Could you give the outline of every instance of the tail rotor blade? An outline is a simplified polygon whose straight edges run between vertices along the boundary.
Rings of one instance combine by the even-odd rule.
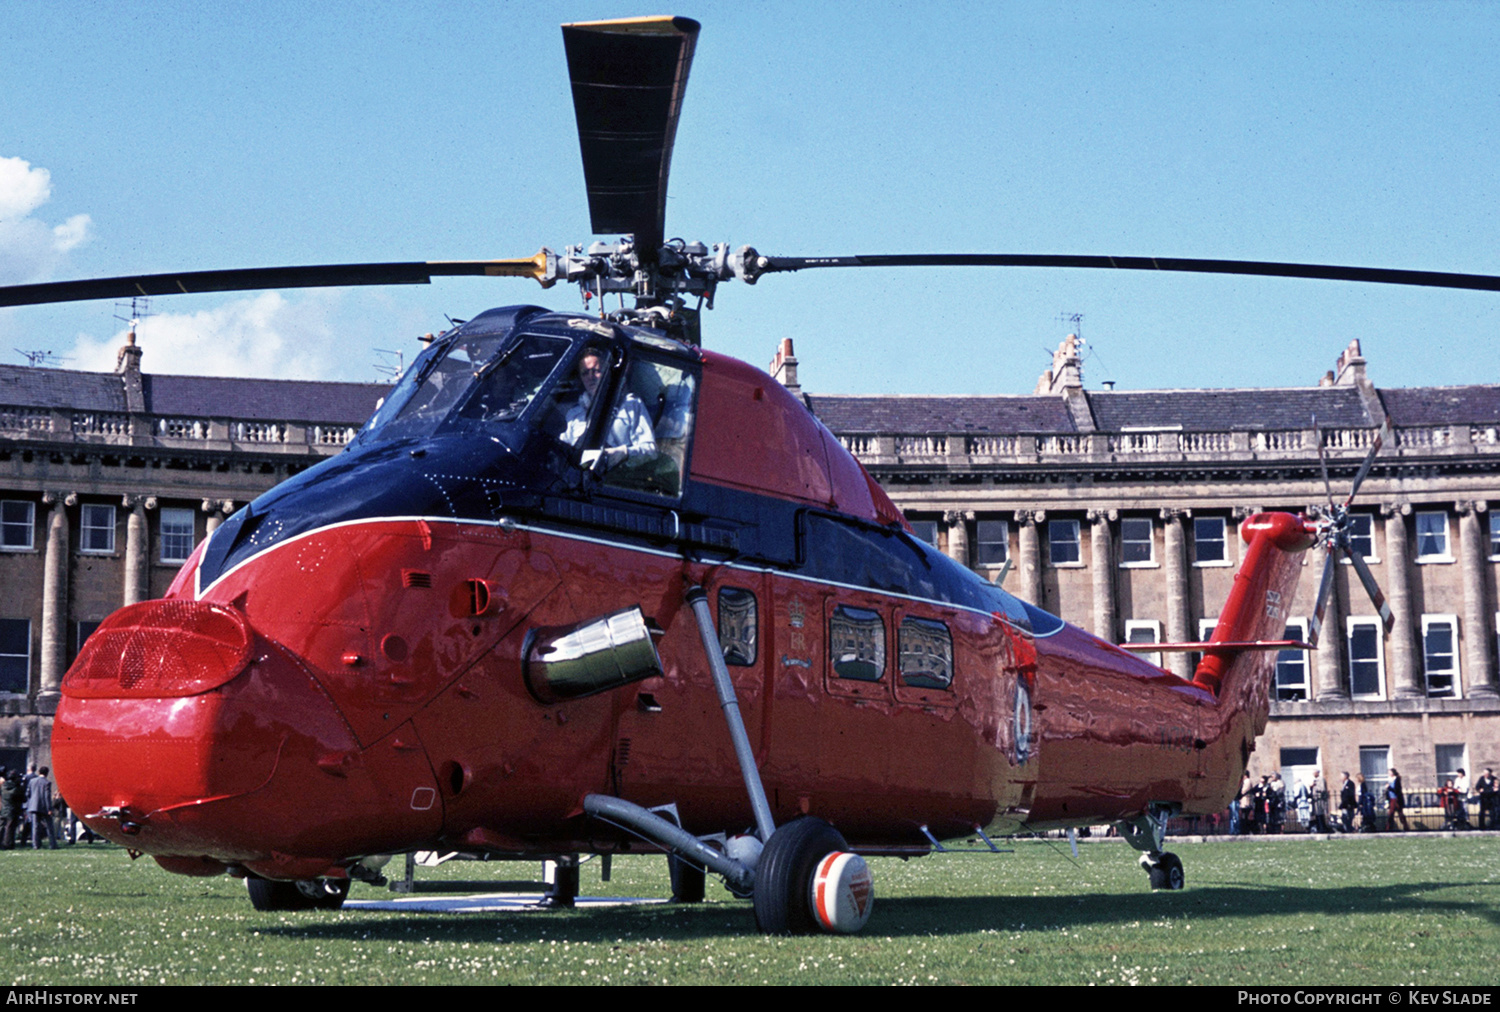
[[[1394,625],[1394,614],[1368,566],[1360,554],[1346,549],[1341,549],[1346,558],[1351,562],[1366,592],[1381,618],[1385,631],[1389,633]]]
[[[1335,502],[1328,471],[1322,430],[1318,428],[1316,416],[1312,415],[1312,425],[1317,438],[1317,446],[1320,466],[1331,517]]]
[[[1308,643],[1316,648],[1321,635],[1324,617],[1333,586],[1335,553],[1331,545],[1325,553],[1325,559],[1313,614],[1311,618]]]
[[[1373,440],[1371,447],[1353,481],[1349,495],[1344,504],[1346,508],[1352,503],[1360,487],[1372,468],[1375,458],[1385,442],[1391,438],[1392,430],[1390,417],[1386,415],[1381,426]]]

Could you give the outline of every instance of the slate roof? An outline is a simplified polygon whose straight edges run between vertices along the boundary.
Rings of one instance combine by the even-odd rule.
[[[290,420],[345,423],[361,426],[373,412],[377,401],[392,389],[386,384],[273,380],[145,374],[143,380],[147,409],[152,414],[194,417],[222,417],[250,420]]]
[[[124,411],[126,407],[124,386],[120,377],[110,374],[0,364],[0,404],[42,408],[67,408],[95,411]]]
[[[877,396],[809,395],[808,399],[815,414],[834,432],[875,432],[934,433],[971,431],[993,433],[1018,432],[1074,432],[1075,427],[1061,398],[1048,396]]]
[[[1351,428],[1378,424],[1369,418],[1354,386],[1317,388],[1227,389],[1106,392],[1087,392],[1096,426],[1103,431],[1121,431],[1128,428],[1180,428],[1184,431],[1232,431],[1310,429],[1314,415],[1320,427]]]
[[[1382,400],[1395,423],[1408,425],[1443,424],[1451,422],[1490,423],[1500,422],[1500,386],[1493,385],[1483,386],[1482,385],[1424,388],[1399,388],[1380,391]]]
[[[277,421],[302,421],[362,425],[373,412],[377,401],[391,389],[387,384],[327,382],[144,374],[142,378],[147,412],[159,415]],[[0,364],[0,405],[116,412],[127,410],[123,380],[115,374]]]

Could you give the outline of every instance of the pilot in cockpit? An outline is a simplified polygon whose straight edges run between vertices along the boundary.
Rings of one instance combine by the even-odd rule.
[[[657,445],[650,416],[643,402],[633,393],[626,393],[616,407],[605,431],[596,466],[606,470],[628,459],[656,455]],[[590,410],[608,366],[608,357],[602,350],[591,346],[584,351],[578,362],[578,375],[584,389],[577,402],[567,413],[561,440],[570,445],[578,445],[587,430]],[[586,450],[584,464],[595,463]]]

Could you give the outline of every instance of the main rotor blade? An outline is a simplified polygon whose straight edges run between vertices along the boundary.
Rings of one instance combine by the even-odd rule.
[[[1324,617],[1328,601],[1334,588],[1335,554],[1331,546],[1325,552],[1325,559],[1314,609],[1311,617],[1308,641],[1314,648],[1318,644],[1322,631]]]
[[[656,17],[568,24],[562,27],[573,96],[593,233],[634,234],[638,253],[652,258],[664,237],[664,217],[670,161],[682,102],[700,23],[684,17]]]
[[[1375,459],[1383,445],[1391,436],[1392,427],[1389,415],[1384,415],[1381,427],[1378,431],[1364,460],[1352,483],[1350,491],[1344,505],[1348,507],[1353,501],[1360,487],[1372,468]]]
[[[1341,549],[1343,555],[1351,562],[1359,579],[1381,618],[1386,633],[1390,632],[1394,624],[1394,614],[1367,564],[1359,553],[1346,549]]]
[[[823,257],[763,257],[759,273],[783,272],[825,267],[984,266],[1148,270],[1350,281],[1491,291],[1500,291],[1500,276],[1345,266],[1252,261],[1144,257],[1025,254],[917,254],[913,255],[866,255]]]
[[[0,287],[0,307],[87,300],[270,289],[430,283],[432,277],[469,275],[531,277],[547,286],[549,252],[545,250],[530,258],[490,260],[293,266],[186,272],[56,282]]]

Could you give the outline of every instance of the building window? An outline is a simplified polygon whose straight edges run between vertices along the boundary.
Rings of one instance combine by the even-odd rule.
[[[1195,565],[1229,565],[1225,519],[1216,517],[1193,518],[1194,536]]]
[[[1125,625],[1126,643],[1160,643],[1160,623],[1154,620],[1126,620]],[[1137,653],[1136,655],[1157,666],[1161,667],[1161,653]]]
[[[754,593],[742,588],[722,587],[718,594],[718,620],[719,640],[727,664],[742,666],[754,666],[757,655],[757,602]]]
[[[180,508],[162,508],[160,519],[160,561],[164,563],[182,563],[187,561],[194,547],[194,525],[195,515],[193,510]]]
[[[838,678],[875,682],[883,677],[885,666],[885,648],[883,620],[876,611],[841,605],[836,607],[830,621],[829,641],[833,670]]]
[[[1463,744],[1436,744],[1435,749],[1435,764],[1438,786],[1442,788],[1449,779],[1457,780],[1460,775],[1458,770],[1468,770],[1467,747]],[[1474,787],[1471,779],[1470,788]]]
[[[21,500],[6,500],[0,503],[0,549],[11,551],[22,551],[34,549],[35,506],[33,502]]]
[[[1377,561],[1374,550],[1373,515],[1366,513],[1350,513],[1348,517],[1348,532],[1351,551],[1367,561]]]
[[[1075,520],[1048,521],[1048,538],[1050,563],[1055,566],[1064,566],[1079,565],[1081,561],[1080,536],[1080,523]]]
[[[1423,615],[1422,620],[1423,648],[1427,696],[1439,698],[1452,698],[1458,696],[1458,665],[1456,657],[1456,615]]]
[[[1278,652],[1276,668],[1275,698],[1280,701],[1304,701],[1310,698],[1308,671],[1309,666],[1307,652],[1299,649],[1285,649]],[[1306,620],[1293,620],[1285,627],[1283,638],[1289,640],[1305,641],[1306,632]]]
[[[82,650],[85,643],[101,623],[97,621],[77,621],[75,625],[75,633],[73,655],[75,660]]]
[[[96,554],[112,554],[115,549],[115,506],[84,504],[81,510],[81,537],[80,550],[85,553]]]
[[[916,538],[934,547],[937,547],[937,536],[938,530],[936,521],[928,520],[908,520],[913,533]]]
[[[1347,650],[1351,696],[1357,699],[1384,699],[1381,623],[1378,619],[1349,617],[1347,621]]]
[[[1297,786],[1304,785],[1311,786],[1314,773],[1321,769],[1319,747],[1284,747],[1280,749],[1279,760],[1279,771],[1286,786],[1288,804],[1290,805]]]
[[[1490,555],[1491,560],[1500,560],[1500,512],[1489,511],[1489,533]]]
[[[1443,512],[1418,512],[1416,516],[1417,548],[1417,561],[1446,562],[1454,561],[1449,553],[1448,532],[1448,516]]]
[[[1384,793],[1384,784],[1389,775],[1389,746],[1359,746],[1360,771],[1366,781],[1366,787],[1377,800],[1377,807],[1383,807]]]
[[[946,689],[950,687],[953,679],[953,653],[951,633],[943,622],[908,616],[902,620],[898,635],[898,663],[903,684],[917,688]]]
[[[977,564],[981,566],[1003,566],[1009,557],[1009,523],[1004,520],[979,520],[977,524]]]
[[[31,649],[30,622],[25,619],[0,619],[0,692],[25,694],[29,687],[29,669]]]
[[[1153,541],[1153,521],[1148,518],[1124,518],[1120,521],[1121,539],[1121,566],[1150,566],[1154,562]]]

